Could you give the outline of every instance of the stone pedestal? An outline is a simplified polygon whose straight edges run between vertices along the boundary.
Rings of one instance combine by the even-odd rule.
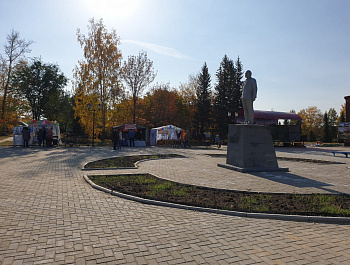
[[[229,127],[226,164],[218,164],[218,166],[242,172],[255,172],[278,171],[289,171],[289,168],[279,168],[278,165],[273,143],[270,127],[266,126],[242,124],[230,124]]]

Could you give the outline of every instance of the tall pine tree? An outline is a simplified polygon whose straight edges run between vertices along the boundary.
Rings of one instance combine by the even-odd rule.
[[[240,60],[239,55],[235,63],[235,84],[233,88],[232,94],[232,98],[231,107],[232,113],[235,113],[242,109],[242,105],[241,96],[242,92],[241,91],[243,83],[242,79],[243,79],[244,74],[243,73],[243,66],[241,61]]]
[[[326,142],[330,142],[332,141],[330,127],[329,120],[327,112],[324,113],[323,122],[323,141]]]
[[[196,124],[194,125],[197,129],[197,137],[201,141],[205,131],[210,124],[211,108],[211,100],[210,85],[211,79],[206,62],[205,62],[198,77],[198,84],[196,88],[196,94],[197,98],[196,103],[196,108],[194,120]]]
[[[339,117],[338,116],[337,112],[334,108],[330,108],[327,114],[328,114],[329,125],[330,129],[331,139],[333,140],[337,138],[337,121]]]
[[[242,82],[241,80],[243,76],[242,68],[242,64],[238,56],[236,63],[235,63],[225,55],[216,74],[217,79],[217,83],[215,87],[215,97],[214,106],[215,114],[216,128],[222,138],[226,138],[228,131],[228,124],[235,122],[235,114],[242,107],[241,98],[241,88]]]

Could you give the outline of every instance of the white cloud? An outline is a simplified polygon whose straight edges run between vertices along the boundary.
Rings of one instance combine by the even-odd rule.
[[[122,40],[122,42],[133,44],[150,50],[156,53],[167,56],[179,59],[193,59],[192,57],[185,55],[178,51],[172,48],[155,44],[151,43],[144,42],[132,40]]]

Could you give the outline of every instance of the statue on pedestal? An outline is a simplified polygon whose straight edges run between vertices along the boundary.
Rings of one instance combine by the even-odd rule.
[[[255,79],[250,76],[252,76],[252,72],[248,69],[245,73],[245,75],[246,79],[243,84],[242,99],[242,103],[244,112],[245,124],[254,124],[254,114],[253,103],[255,100],[257,96],[257,83]]]

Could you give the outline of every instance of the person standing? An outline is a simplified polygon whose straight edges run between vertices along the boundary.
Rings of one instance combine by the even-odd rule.
[[[37,135],[38,143],[38,144],[40,148],[43,141],[43,132],[42,128],[39,128]]]
[[[47,134],[47,146],[48,146],[52,147],[53,145],[53,134],[54,136],[52,128],[50,127]]]
[[[185,137],[186,133],[185,130],[182,130],[181,134],[181,138],[183,145],[184,149],[186,147],[185,144]]]
[[[122,130],[121,128],[118,133],[118,146],[121,151],[121,149],[123,141],[123,137]]]
[[[254,114],[253,103],[255,100],[257,96],[257,83],[255,79],[250,76],[252,76],[252,72],[248,69],[245,74],[246,79],[243,85],[242,98],[242,102],[244,113],[245,123],[248,124],[254,124]]]
[[[131,129],[128,135],[129,137],[129,146],[135,146],[134,137],[135,139],[135,132],[132,130]]]
[[[114,150],[118,149],[117,148],[118,142],[118,133],[116,128],[114,128],[112,133],[113,149]]]
[[[43,129],[43,147],[46,146],[47,146],[47,134],[46,127],[41,128]]]
[[[191,148],[189,140],[189,133],[187,130],[184,134],[184,148],[188,146],[190,148]]]
[[[215,142],[219,150],[221,147],[221,139],[218,133],[215,138]]]
[[[23,139],[23,146],[25,147],[29,147],[30,133],[30,129],[29,131],[28,127],[24,127],[22,131]]]

